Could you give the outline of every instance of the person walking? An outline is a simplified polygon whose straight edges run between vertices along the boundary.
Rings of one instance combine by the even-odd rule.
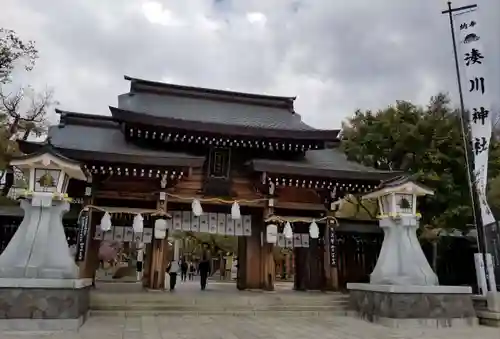
[[[182,260],[181,267],[181,281],[185,282],[187,278],[188,266],[187,262],[184,260]]]
[[[180,269],[180,267],[179,262],[174,259],[174,260],[171,261],[167,268],[167,272],[169,275],[170,287],[170,291],[174,291],[177,279],[177,275]]]
[[[193,280],[194,278],[194,277],[196,270],[195,266],[193,262],[191,262],[189,263],[188,274],[189,280]]]
[[[201,262],[200,260],[199,266],[200,278],[201,290],[205,290],[207,283],[208,276],[210,273],[210,262],[205,252],[202,257]]]

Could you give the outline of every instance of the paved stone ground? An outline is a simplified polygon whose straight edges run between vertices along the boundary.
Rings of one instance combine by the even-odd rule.
[[[438,329],[391,329],[369,323],[349,317],[306,317],[300,318],[242,317],[201,316],[193,317],[148,317],[131,318],[115,317],[90,318],[78,333],[22,333],[18,334],[8,333],[0,333],[0,339],[27,339],[31,338],[56,339],[163,339],[314,339],[412,339],[416,338],[435,339],[472,339],[476,338],[487,339],[500,339],[500,329],[486,327]]]

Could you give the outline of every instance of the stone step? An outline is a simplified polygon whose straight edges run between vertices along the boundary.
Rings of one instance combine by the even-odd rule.
[[[480,296],[474,296],[472,297],[474,308],[477,310],[487,310],[487,302],[486,297]]]
[[[223,304],[206,306],[194,305],[161,305],[137,304],[133,305],[129,304],[121,305],[99,304],[95,304],[90,307],[91,310],[115,311],[174,311],[198,312],[227,311],[231,312],[248,311],[294,311],[310,311],[323,312],[347,309],[346,305],[324,306],[314,306],[308,305],[296,306],[298,305],[290,306],[228,306]]]
[[[266,293],[248,295],[232,295],[228,296],[213,294],[198,295],[184,294],[179,294],[167,292],[124,294],[101,293],[91,292],[91,300],[100,300],[113,301],[118,300],[122,301],[125,300],[135,302],[170,302],[177,301],[197,303],[206,303],[215,302],[219,303],[222,299],[225,301],[237,304],[268,303],[266,304],[283,303],[291,303],[295,304],[308,303],[328,303],[334,301],[341,301],[348,300],[348,296],[341,294],[308,294],[300,295],[300,293],[287,295]]]
[[[500,329],[500,313],[488,311],[477,311],[476,309],[476,314],[479,320],[480,324],[492,327],[499,327]]]
[[[214,300],[198,299],[165,299],[151,300],[129,299],[125,298],[119,299],[91,298],[90,303],[92,305],[103,305],[107,304],[118,305],[188,305],[211,306],[221,305],[234,306],[240,306],[244,307],[249,306],[326,306],[344,305],[349,303],[347,299],[336,299],[332,300],[328,299],[320,301],[292,301],[288,300],[270,301],[251,300],[243,301],[239,301],[227,298],[228,299],[223,298]]]
[[[281,310],[255,311],[250,310],[244,311],[216,311],[212,310],[208,311],[160,311],[150,310],[132,311],[128,310],[124,311],[108,310],[90,310],[90,316],[109,317],[130,317],[153,316],[197,316],[201,315],[236,316],[263,316],[284,317],[288,316],[292,317],[325,316],[343,316],[348,315],[346,311],[339,309],[334,310],[322,311],[285,311]]]

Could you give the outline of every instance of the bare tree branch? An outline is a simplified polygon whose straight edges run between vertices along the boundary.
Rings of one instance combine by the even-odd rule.
[[[24,67],[26,71],[32,70],[38,57],[38,52],[35,47],[35,43],[32,41],[25,42],[12,30],[0,28],[0,83],[6,83],[10,81],[10,76],[16,65],[22,60],[26,61]]]
[[[346,201],[356,206],[357,210],[358,213],[361,207],[368,215],[371,219],[375,219],[376,217],[376,215],[375,215],[370,211],[359,197],[352,194],[347,194],[344,198]]]

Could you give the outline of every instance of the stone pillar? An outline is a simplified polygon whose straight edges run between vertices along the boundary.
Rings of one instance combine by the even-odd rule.
[[[92,283],[92,279],[79,279],[79,269],[70,253],[62,222],[63,214],[69,210],[69,204],[65,201],[54,201],[51,193],[33,193],[30,198],[21,201],[21,206],[24,211],[24,218],[19,228],[4,252],[0,256],[0,303],[2,307],[0,314],[0,330],[30,330],[77,329],[85,319],[89,303],[89,288]]]
[[[380,220],[380,226],[384,231],[385,235],[380,254],[375,268],[371,275],[370,280],[370,284],[388,285],[438,286],[438,279],[429,264],[423,252],[416,235],[416,231],[418,226],[418,221],[416,216],[403,216],[398,218],[387,217]]]

